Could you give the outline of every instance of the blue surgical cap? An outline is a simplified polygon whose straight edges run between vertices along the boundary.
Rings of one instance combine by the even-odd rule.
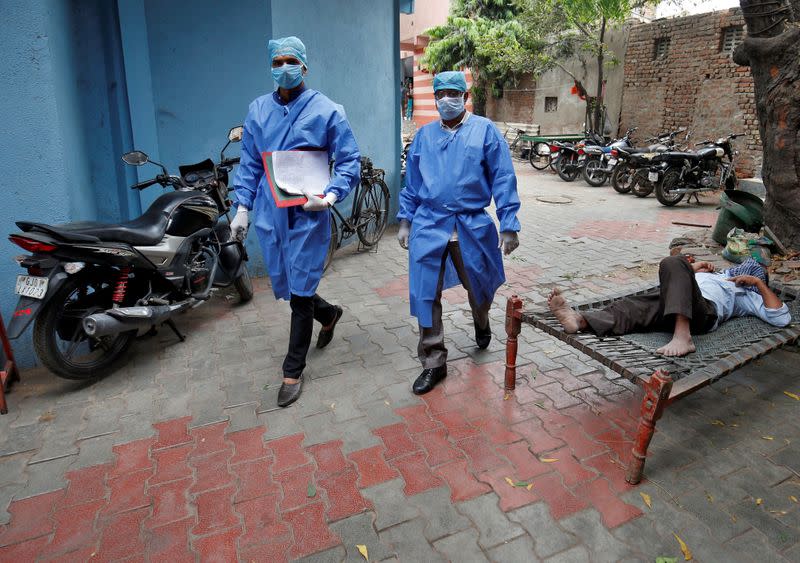
[[[457,71],[445,71],[435,75],[433,83],[434,92],[447,89],[451,90],[455,90],[463,92],[467,92],[466,80],[463,72]]]
[[[290,36],[282,38],[270,40],[268,46],[270,62],[277,56],[292,56],[296,58],[308,69],[306,51],[306,47],[300,39],[294,36]]]

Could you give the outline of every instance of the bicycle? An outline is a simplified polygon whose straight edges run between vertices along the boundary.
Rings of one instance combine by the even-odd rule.
[[[331,239],[323,270],[327,270],[334,254],[341,246],[342,242],[356,234],[363,248],[371,248],[377,245],[385,230],[388,223],[390,192],[384,180],[385,173],[384,169],[374,168],[371,159],[367,157],[361,157],[361,180],[354,190],[350,216],[345,218],[335,206],[330,207],[331,217]]]
[[[520,161],[524,161],[527,159],[530,152],[529,142],[521,138],[525,134],[525,130],[512,127],[509,127],[504,134],[503,137],[508,144],[513,159]],[[509,133],[512,133],[513,132],[514,136],[512,140],[508,140]]]

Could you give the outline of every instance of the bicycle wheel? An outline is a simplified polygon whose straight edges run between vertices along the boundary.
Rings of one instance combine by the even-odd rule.
[[[551,163],[552,156],[549,145],[546,143],[535,143],[529,154],[529,160],[534,169],[539,170],[545,170]]]
[[[330,215],[330,219],[331,237],[323,268],[323,274],[331,264],[334,253],[338,248],[339,241],[338,240],[338,227],[336,217],[331,211],[327,211]]]
[[[388,223],[390,194],[388,188],[383,180],[378,178],[373,180],[372,184],[365,185],[360,195],[356,210],[358,215],[356,231],[359,239],[365,247],[371,247],[378,243]]]

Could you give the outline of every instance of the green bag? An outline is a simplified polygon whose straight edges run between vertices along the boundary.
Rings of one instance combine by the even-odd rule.
[[[768,267],[771,263],[771,252],[770,248],[774,243],[772,240],[761,233],[749,233],[739,228],[732,228],[727,235],[727,243],[722,254],[725,259],[735,263],[741,263],[748,258],[752,258],[762,265]]]

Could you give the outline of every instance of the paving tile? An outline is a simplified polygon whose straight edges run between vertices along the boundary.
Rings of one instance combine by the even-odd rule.
[[[235,511],[240,515],[244,526],[244,532],[239,541],[240,547],[248,547],[262,543],[266,539],[285,538],[290,541],[291,531],[281,518],[278,509],[280,494],[269,494],[237,503],[234,507]]]
[[[0,545],[8,545],[50,534],[54,528],[54,523],[50,517],[56,504],[64,495],[64,491],[60,490],[13,501],[8,509],[11,515],[11,523],[7,526],[3,526],[0,530]]]
[[[495,494],[491,493],[466,501],[456,504],[458,511],[468,517],[479,531],[479,545],[485,549],[492,547],[524,534],[524,530],[519,526],[508,519],[498,506],[498,498]]]
[[[332,523],[330,527],[334,534],[341,538],[343,548],[346,554],[343,560],[353,563],[358,563],[365,560],[356,547],[356,545],[365,545],[371,561],[381,561],[392,555],[390,548],[381,540],[373,527],[374,513],[370,511],[355,515]]]
[[[561,527],[576,536],[581,538],[583,544],[588,546],[591,554],[589,561],[617,562],[633,553],[631,547],[616,538],[602,525],[601,516],[595,511],[591,509],[577,513],[560,521]],[[565,551],[558,560],[562,557],[567,561],[571,560]]]
[[[484,483],[480,482],[469,470],[466,461],[455,461],[438,467],[434,470],[446,483],[450,490],[451,501],[455,502],[469,500],[490,491],[490,487]]]
[[[442,538],[433,543],[433,547],[449,561],[457,561],[465,563],[479,563],[488,562],[489,560],[478,544],[478,533],[474,528],[469,528]],[[508,559],[498,559],[502,561],[511,561]]]
[[[373,507],[363,498],[357,486],[358,473],[352,469],[334,475],[318,478],[319,486],[326,491],[328,500],[326,513],[327,521],[332,522],[363,512]]]
[[[533,546],[534,544],[531,538],[526,535],[522,535],[499,545],[488,550],[489,556],[495,561],[522,561],[537,562],[541,560],[536,557]]]
[[[399,423],[375,429],[371,431],[383,441],[385,448],[384,455],[386,460],[390,460],[411,453],[418,451],[418,446],[410,437],[404,424]]]
[[[422,493],[410,498],[410,502],[416,507],[425,523],[424,534],[428,541],[432,542],[453,533],[471,527],[471,522],[456,510],[450,499],[450,494],[448,488],[440,487]]]
[[[280,493],[280,487],[273,479],[271,470],[272,462],[270,458],[263,458],[242,462],[231,466],[230,470],[236,481],[236,494],[234,498],[234,502],[241,502],[259,497],[264,495]]]
[[[324,507],[320,501],[300,508],[283,513],[284,518],[294,533],[294,545],[290,548],[289,557],[297,559],[333,547],[341,542],[339,538],[333,533],[325,522]]]
[[[527,505],[507,513],[508,519],[521,525],[534,540],[536,553],[539,557],[546,558],[565,550],[580,542],[580,537],[566,531],[558,525],[551,515],[547,505],[541,502]]]
[[[56,510],[53,514],[53,520],[55,524],[55,533],[47,547],[43,550],[42,555],[51,556],[58,556],[80,548],[96,540],[95,523],[98,513],[106,502],[102,500],[95,500],[83,504],[71,506],[60,510]]]
[[[359,477],[358,484],[359,488],[366,488],[395,478],[399,476],[396,470],[388,466],[384,458],[384,449],[381,445],[372,447],[350,453],[347,457],[355,463]]]
[[[236,541],[242,530],[234,528],[195,539],[192,543],[194,549],[198,554],[201,561],[235,561],[237,558],[237,552]]]
[[[104,525],[97,552],[97,557],[102,560],[114,560],[139,555],[143,556],[145,552],[145,545],[142,533],[142,524],[149,512],[146,508],[117,514],[109,519]]]
[[[389,548],[393,552],[398,554],[399,561],[407,561],[444,562],[445,560],[428,542],[419,540],[423,537],[424,523],[422,519],[417,518],[397,525],[379,532],[379,537]]]
[[[408,496],[418,494],[429,489],[437,487],[443,484],[439,478],[434,474],[425,461],[426,457],[424,453],[420,452],[416,452],[390,460],[388,464],[399,472],[405,483],[404,494]]]
[[[419,515],[418,510],[406,500],[403,491],[404,482],[398,478],[362,490],[362,495],[373,504],[376,516],[375,527],[379,532],[385,529],[415,518]]]

